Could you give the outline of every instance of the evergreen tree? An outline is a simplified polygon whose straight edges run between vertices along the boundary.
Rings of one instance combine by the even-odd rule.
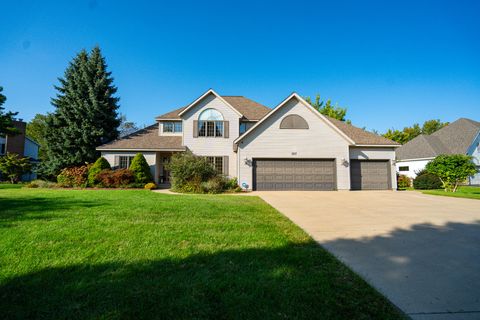
[[[135,182],[138,183],[145,184],[153,181],[149,166],[145,158],[142,153],[137,153],[134,157],[132,161],[129,169],[132,171],[135,177]]]
[[[117,90],[113,83],[112,73],[107,71],[107,66],[99,47],[95,47],[89,54],[83,50],[73,59],[67,68],[63,78],[59,78],[60,85],[54,87],[58,92],[56,98],[52,98],[52,104],[55,108],[54,112],[47,120],[46,138],[47,142],[46,148],[47,160],[43,163],[42,174],[56,175],[62,168],[95,161],[98,156],[95,147],[118,138],[120,121],[117,111],[119,98],[114,96]]]
[[[8,112],[4,113],[4,109],[2,106],[5,102],[7,100],[6,96],[2,94],[3,89],[4,88],[0,86],[0,136],[2,136],[8,134],[12,135],[18,133],[18,130],[13,126],[13,122],[14,118],[18,113],[19,112]]]

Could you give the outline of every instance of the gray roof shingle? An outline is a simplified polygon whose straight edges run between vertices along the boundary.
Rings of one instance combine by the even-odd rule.
[[[154,151],[165,150],[185,150],[185,146],[182,146],[182,136],[159,136],[159,129],[158,124],[154,124],[124,137],[98,147],[97,150],[150,150]]]
[[[343,121],[338,120],[327,116],[325,116],[328,120],[347,136],[351,139],[358,145],[380,145],[397,146],[400,145],[396,142],[386,138],[354,126]]]
[[[475,137],[480,133],[480,122],[465,118],[461,118],[430,135],[421,135],[408,142],[396,150],[396,154],[397,160],[428,158],[432,158],[442,154],[466,154]]]

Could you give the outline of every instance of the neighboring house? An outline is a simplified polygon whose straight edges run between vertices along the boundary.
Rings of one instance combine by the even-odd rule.
[[[26,123],[22,121],[14,121],[13,124],[15,128],[20,132],[15,135],[8,135],[4,137],[0,137],[0,157],[8,153],[14,153],[18,154],[23,157],[29,157],[34,164],[38,163],[38,158],[39,144],[30,138],[26,136]],[[36,178],[36,173],[30,172],[22,177],[22,181],[29,181]]]
[[[396,165],[398,173],[406,175],[411,178],[415,178],[418,171],[425,168],[426,164],[437,156],[443,154],[463,154],[472,156],[478,172],[475,176],[469,178],[469,184],[476,185],[480,185],[480,122],[465,118],[461,118],[430,135],[421,135],[413,139],[396,150]]]
[[[156,124],[132,134],[101,146],[97,148],[113,167],[128,168],[135,153],[140,152],[144,154],[156,182],[168,184],[170,177],[165,167],[173,153],[189,150],[197,155],[205,157],[217,170],[230,177],[237,177],[240,187],[250,190],[338,190],[361,189],[396,189],[396,176],[394,164],[395,150],[399,145],[395,142],[337,120],[322,115],[297,94],[293,93],[276,107],[271,109],[242,96],[221,96],[213,90],[209,90],[187,106],[157,117]]]

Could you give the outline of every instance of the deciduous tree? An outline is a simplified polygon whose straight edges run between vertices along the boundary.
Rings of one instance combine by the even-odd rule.
[[[322,114],[338,120],[345,121],[350,124],[350,120],[346,120],[347,108],[342,108],[337,105],[333,106],[330,98],[325,102],[322,100],[319,94],[317,94],[314,101],[309,97],[305,97],[305,101],[306,101]]]
[[[426,171],[439,177],[443,184],[445,191],[449,191],[456,192],[459,184],[466,181],[466,179],[476,173],[476,169],[471,156],[460,154],[455,154],[451,155],[440,155],[426,165]]]
[[[4,156],[0,157],[0,171],[6,176],[10,179],[11,183],[15,183],[19,181],[20,177],[24,174],[29,172],[32,167],[29,157],[22,157],[15,153],[8,153]]]

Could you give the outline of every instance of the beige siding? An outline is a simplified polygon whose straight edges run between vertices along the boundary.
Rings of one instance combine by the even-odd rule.
[[[255,158],[287,158],[291,159],[314,158],[327,158],[336,159],[337,181],[337,188],[340,190],[346,190],[350,189],[350,182],[349,167],[345,165],[343,159],[349,160],[349,143],[336,131],[317,115],[296,99],[293,99],[270,117],[240,142],[238,151],[239,163],[239,184],[246,183],[251,190],[252,186],[252,173],[251,160]],[[298,114],[306,120],[310,129],[280,129],[280,122],[287,114]]]
[[[144,156],[150,168],[151,173],[154,178],[156,183],[158,183],[158,178],[156,173],[156,169],[157,165],[156,166],[157,159],[156,152],[141,152]],[[105,151],[100,154],[109,162],[109,164],[113,167],[115,164],[115,156],[134,156],[138,153],[136,152],[129,152],[111,151],[105,152]]]
[[[365,160],[390,160],[390,169],[391,175],[392,189],[396,189],[396,170],[394,161],[395,159],[395,148],[381,147],[350,147],[350,159]]]
[[[236,169],[237,167],[236,154],[233,150],[233,141],[239,136],[239,114],[214,95],[210,94],[182,116],[184,120],[183,137],[184,145],[196,155],[207,156],[229,156],[229,174],[231,177],[235,177],[237,173]],[[213,108],[219,111],[223,116],[225,121],[229,121],[229,138],[219,137],[201,137],[193,138],[193,121],[198,119],[200,113],[204,110],[209,108]]]

